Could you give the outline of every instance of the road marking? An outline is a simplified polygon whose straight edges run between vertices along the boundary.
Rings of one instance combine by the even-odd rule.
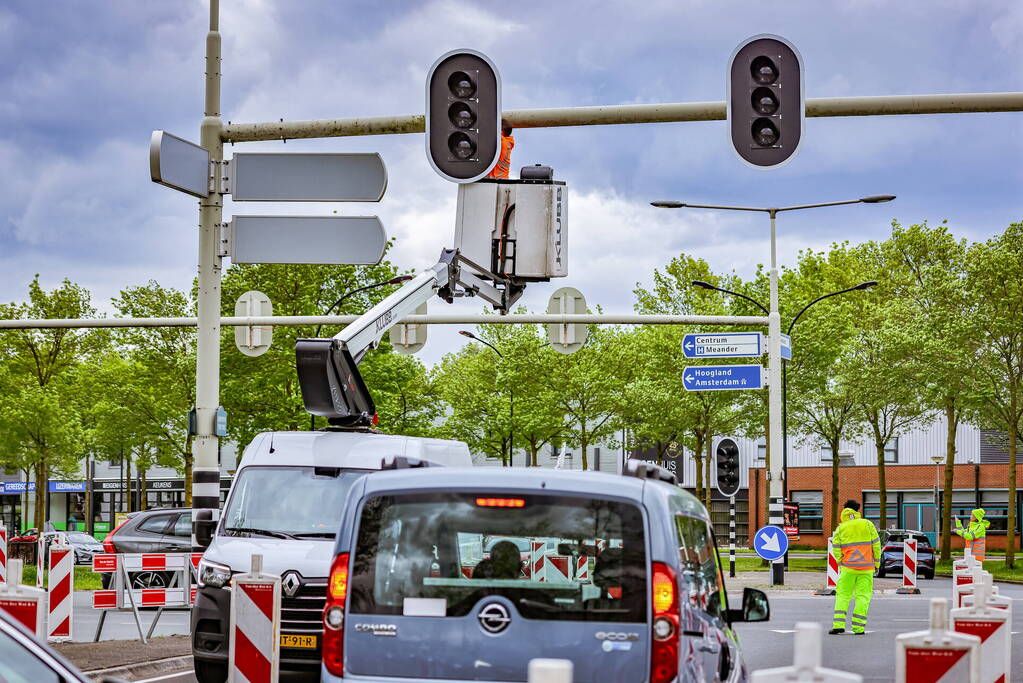
[[[171,678],[180,677],[194,672],[195,671],[190,669],[152,678],[140,679],[134,683],[147,683],[164,680]]]
[[[773,632],[784,634],[788,634],[795,633],[794,629],[790,630],[782,629],[771,629],[772,633]]]
[[[919,618],[914,619],[912,618],[894,618],[889,621],[902,622],[929,622],[929,619]]]

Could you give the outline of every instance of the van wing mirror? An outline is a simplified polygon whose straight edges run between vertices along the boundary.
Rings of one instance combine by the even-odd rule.
[[[767,595],[762,590],[746,587],[743,592],[742,609],[728,609],[728,623],[766,621],[770,619],[770,609]]]
[[[211,544],[217,525],[217,521],[212,519],[212,510],[195,510],[193,513],[193,533],[196,543],[199,547],[206,548]]]

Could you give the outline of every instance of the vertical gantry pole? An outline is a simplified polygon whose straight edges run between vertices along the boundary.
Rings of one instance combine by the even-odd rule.
[[[205,112],[200,131],[201,144],[209,153],[211,161],[211,191],[208,197],[200,200],[199,214],[198,290],[196,384],[196,434],[192,445],[193,461],[192,510],[212,510],[213,520],[219,517],[219,479],[218,440],[214,427],[216,411],[219,404],[221,269],[219,236],[222,219],[222,204],[220,163],[223,158],[222,123],[220,118],[221,38],[219,31],[219,0],[210,0],[210,20],[206,43]],[[193,549],[202,550],[198,546],[193,532]],[[199,516],[193,512],[193,522]]]
[[[736,577],[735,563],[736,555],[736,530],[735,507],[735,494],[729,497],[729,577]]]
[[[770,306],[768,319],[769,335],[768,361],[769,365],[769,419],[770,437],[769,442],[773,451],[782,446],[782,387],[780,346],[781,340],[781,328],[779,306],[777,247],[776,242],[776,209],[770,209],[770,246],[771,254],[770,285]],[[778,452],[772,452],[769,476],[769,524],[781,528],[783,524],[783,484],[782,473],[783,459]],[[784,562],[780,558],[772,563],[772,585],[784,585]]]

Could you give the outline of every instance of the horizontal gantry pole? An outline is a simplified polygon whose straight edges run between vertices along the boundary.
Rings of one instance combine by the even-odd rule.
[[[935,94],[824,98],[806,99],[806,117],[833,117],[923,114],[949,114],[1023,111],[1023,92]],[[529,128],[724,120],[726,116],[726,103],[722,102],[707,102],[573,107],[505,111],[503,115],[514,128]],[[251,123],[229,123],[223,127],[221,137],[226,142],[244,142],[269,140],[419,133],[425,130],[425,115],[414,115]]]
[[[483,325],[488,324],[594,324],[653,325],[739,325],[767,326],[768,318],[764,316],[649,315],[637,314],[611,315],[581,314],[514,314],[504,315],[482,314],[427,314],[407,316],[400,322],[410,324],[438,324],[442,325],[461,324]],[[183,317],[175,318],[26,319],[0,320],[0,329],[109,328],[168,327],[196,327],[196,318]],[[340,316],[299,316],[223,317],[219,321],[221,326],[288,326],[311,325],[346,325],[356,320],[358,315]]]

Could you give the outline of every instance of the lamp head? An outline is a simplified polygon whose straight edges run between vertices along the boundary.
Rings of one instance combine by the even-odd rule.
[[[391,279],[387,281],[387,284],[397,284],[408,281],[414,279],[414,276],[410,275],[401,275],[403,276],[398,276]]]
[[[651,202],[651,205],[658,208],[682,208],[686,206],[686,204],[682,202],[670,200],[659,200]]]
[[[472,333],[466,330],[459,330],[459,334],[466,337],[470,339],[477,340],[476,336]]]
[[[859,201],[863,203],[884,203],[889,202],[895,199],[897,197],[894,195],[873,195],[860,198]]]
[[[714,290],[715,288],[714,286],[706,282],[698,280],[694,280],[690,283],[694,286],[710,290]]]
[[[870,288],[878,285],[878,281],[866,281],[856,286],[855,289],[862,290]]]

